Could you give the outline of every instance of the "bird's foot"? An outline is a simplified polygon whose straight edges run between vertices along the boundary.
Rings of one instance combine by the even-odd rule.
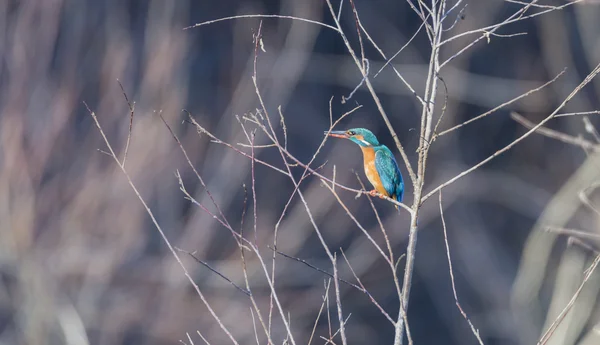
[[[384,199],[384,196],[378,192],[378,191],[374,189],[374,190],[369,191],[369,193],[368,194],[373,197],[378,197],[382,199]]]

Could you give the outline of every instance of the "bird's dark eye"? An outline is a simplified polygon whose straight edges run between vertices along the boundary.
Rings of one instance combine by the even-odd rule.
[[[354,131],[348,131],[347,133],[351,136],[357,135],[356,134],[356,132]]]

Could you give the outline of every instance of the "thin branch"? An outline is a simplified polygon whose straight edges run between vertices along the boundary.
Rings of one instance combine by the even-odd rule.
[[[260,345],[259,338],[258,340],[258,335],[255,318],[254,316],[254,312],[252,308],[250,308],[251,315],[253,327],[254,332],[255,336],[256,344],[259,345]]]
[[[340,4],[337,17],[338,21],[340,20],[343,6],[344,0],[340,0]]]
[[[342,345],[346,345],[348,344],[345,331],[345,325],[349,318],[350,318],[351,314],[350,313],[344,321],[341,300],[341,296],[339,287],[339,283],[337,281],[338,274],[337,263],[337,258],[335,252],[334,254],[332,264],[334,272],[334,278],[335,276],[334,285],[335,293],[338,316],[338,320],[340,325],[338,330],[342,340]]]
[[[314,336],[317,326],[319,320],[323,310],[325,306],[325,304],[328,298],[330,284],[331,280],[329,279],[326,284],[325,293],[323,297],[323,301],[319,310],[319,312],[315,320],[311,334],[308,343],[308,345],[310,345]]]
[[[558,114],[554,117],[574,116],[591,115],[596,115],[600,114],[600,110],[596,110],[592,111],[578,112],[564,113]]]
[[[210,341],[209,343],[208,340],[203,336],[199,330],[197,330],[197,333],[204,342],[206,345],[210,345]]]
[[[432,26],[428,23],[428,19],[432,14],[431,10],[426,6],[422,6],[424,5],[421,0],[417,0],[419,4],[420,8],[420,10],[418,10],[412,2],[411,0],[406,0],[409,5],[413,11],[417,14],[423,23],[426,23],[427,32],[430,39],[430,42],[434,30]],[[426,15],[424,9],[423,11],[423,7],[427,9],[428,10],[428,14]]]
[[[383,66],[374,74],[373,78],[375,78],[382,72],[385,67],[392,63],[393,60],[412,42],[417,36],[423,27],[425,23],[424,21],[419,27],[417,30],[405,44],[393,55],[388,59],[387,60]],[[408,85],[411,92],[419,99],[422,104],[424,104],[424,102],[420,96],[416,95],[416,93],[413,88]],[[399,74],[396,70],[397,75],[402,79],[403,79]],[[380,53],[383,55],[383,52]],[[384,57],[385,59],[385,54]]]
[[[217,270],[212,267],[207,263],[195,256],[193,252],[190,252],[177,247],[173,247],[178,251],[184,253],[191,257],[197,262],[201,264],[207,268],[211,271],[219,276],[240,291],[249,296],[251,295],[250,291],[240,287],[231,280]]]
[[[228,224],[215,214],[209,210],[201,203],[196,200],[186,189],[180,174],[178,170],[175,173],[176,178],[177,178],[180,189],[184,195],[184,199],[188,200],[200,208],[214,219],[218,221],[222,226],[229,230],[233,237],[237,242],[242,239],[241,235],[235,232]]]
[[[340,249],[341,251],[344,259],[346,262],[352,274],[362,289],[366,292],[366,288],[357,275],[351,265],[343,250]],[[371,294],[367,293],[371,301],[389,321],[393,324],[395,324],[395,322],[383,308],[376,301],[372,296]]]
[[[253,14],[247,15],[240,15],[220,18],[203,22],[190,26],[184,28],[183,30],[185,30],[215,23],[225,21],[238,19],[249,18],[271,18],[288,19],[300,21],[318,25],[338,32],[337,28],[330,25],[313,20],[293,16],[279,15],[254,14]]]
[[[575,229],[564,228],[558,227],[548,226],[544,229],[549,232],[554,233],[582,238],[596,240],[600,240],[600,234],[591,233],[586,231]]]
[[[551,114],[531,129],[512,142],[479,163],[457,175],[446,182],[440,185],[426,195],[422,200],[422,203],[432,195],[466,175],[477,169],[501,154],[509,150],[521,141],[529,136],[553,118],[572,98],[596,76],[600,71],[600,64],[598,64],[592,71],[565,99]]]
[[[496,30],[508,24],[518,22],[527,19],[536,17],[553,11],[560,10],[577,3],[584,1],[585,0],[578,0],[559,6],[526,16],[524,14],[528,9],[536,4],[539,0],[534,0],[523,7],[505,20],[497,24],[482,28],[461,33],[456,35],[441,42],[440,47],[454,40],[467,35],[478,33],[482,33],[482,35],[461,49],[456,53],[450,57],[440,65],[440,69],[442,68],[457,57],[483,39],[489,39],[490,35],[494,34]]]
[[[182,269],[186,277],[197,293],[215,321],[232,342],[237,345],[238,343],[231,333],[223,323],[210,305],[198,286],[193,279],[181,260],[176,251],[168,239],[166,235],[158,223],[153,213],[142,197],[125,168],[116,155],[99,122],[95,113],[90,109],[86,102],[83,102],[92,118],[110,152],[112,157],[127,179],[128,183],[140,201],[169,250],[176,260],[179,265]]]
[[[583,280],[580,285],[571,299],[565,307],[553,322],[542,336],[537,345],[545,345],[556,330],[567,314],[573,306],[583,288],[600,262],[600,255],[597,255],[591,265],[586,269],[585,274]]]
[[[234,237],[238,234],[232,229],[225,216],[218,204],[209,190],[206,184],[189,157],[186,151],[178,137],[174,132],[171,127],[166,121],[162,115],[162,111],[157,114],[162,121],[169,131],[169,132],[178,145],[186,160],[188,164],[194,173],[196,177],[201,184],[205,191],[207,195],[219,213],[220,217],[218,219],[223,225],[231,230],[235,234]]]
[[[558,9],[559,9],[558,6],[545,5],[539,4],[534,4],[533,7],[541,8]],[[529,3],[523,1],[513,0],[503,0],[510,3],[511,3],[523,5],[525,6],[529,4]]]
[[[367,38],[379,53],[386,61],[385,65],[372,77],[375,78],[380,72],[384,68],[408,46],[418,34],[423,26],[428,23],[427,21],[423,22],[416,32],[412,36],[407,43],[405,43],[389,60],[383,51],[376,43],[372,38],[360,20],[357,12],[356,14],[356,18],[361,29],[364,33]],[[393,71],[404,84],[417,100],[424,106],[424,100],[418,95],[414,89],[403,76],[399,72],[394,65],[391,65]],[[368,76],[368,71],[364,74]],[[365,75],[362,80],[366,79]],[[429,18],[429,15],[426,17]]]
[[[125,166],[125,164],[130,143],[132,131],[134,114],[135,105],[135,101],[132,105],[125,91],[123,86],[119,80],[117,78],[117,81],[122,91],[129,108],[130,112],[130,119],[129,124],[128,135],[124,152],[124,156],[123,158],[122,165]]]
[[[465,18],[464,13],[468,5],[469,4],[465,4],[465,6],[460,10],[451,26],[449,28],[443,29],[444,33],[452,30],[456,25],[459,21]],[[442,19],[442,21],[450,14],[452,10],[458,6],[459,6],[462,1],[463,0],[459,0],[444,16]]]
[[[316,271],[321,273],[331,278],[336,279],[333,274],[327,271],[315,266],[311,264],[305,260],[286,254],[268,246],[273,252],[284,257],[301,263]],[[366,294],[366,290],[365,290],[359,286],[341,278],[337,278],[337,280],[362,292]]]
[[[599,250],[588,243],[583,241],[577,237],[569,236],[568,239],[567,244],[570,245],[576,245],[588,251],[597,255],[600,254]]]
[[[448,88],[446,83],[442,77],[438,75],[437,78],[441,81],[443,86],[444,86],[444,104],[442,108],[442,112],[435,125],[433,131],[432,139],[430,141],[429,146],[435,139],[437,130],[443,119],[447,109],[449,95]]]
[[[528,96],[541,90],[554,82],[566,72],[566,69],[564,69],[551,80],[536,88],[532,89],[527,92],[520,95],[508,101],[503,103],[496,107],[486,112],[466,121],[451,128],[445,130],[437,134],[434,134],[434,138],[436,137],[440,137],[451,132],[460,128],[468,124],[478,120],[491,114],[503,108],[524,98]]]
[[[324,345],[333,344],[331,345],[336,345],[336,344],[333,340],[333,339],[342,329],[342,327],[339,327],[332,335],[331,333],[329,338],[326,338],[322,336],[320,336],[321,339],[326,341]],[[351,313],[341,324],[341,326],[345,326],[351,316]]]
[[[595,212],[598,215],[600,215],[600,210],[596,207],[593,204],[589,198],[589,196],[593,191],[599,187],[600,187],[600,182],[596,182],[591,185],[587,187],[579,192],[579,198],[581,202],[591,210]]]
[[[456,306],[465,320],[466,320],[470,327],[472,332],[477,339],[480,345],[484,345],[478,330],[476,329],[467,315],[464,311],[458,300],[451,258],[450,251],[447,234],[447,230],[444,216],[443,212],[442,199],[442,190],[439,193],[439,203],[440,215],[443,227],[443,231],[447,257],[448,262],[452,288]]]
[[[544,136],[561,141],[562,142],[573,145],[578,146],[585,150],[596,151],[600,150],[600,146],[599,145],[587,140],[582,137],[576,137],[554,130],[544,127],[539,127],[536,132]],[[525,127],[529,129],[534,128],[536,124],[528,120],[519,114],[515,112],[511,112],[511,118],[519,123]]]
[[[280,124],[281,124],[284,136],[284,148],[287,149],[288,138],[287,133],[287,128],[283,114],[281,109],[281,105],[278,106],[278,110],[280,117]]]
[[[179,146],[186,159],[188,164],[194,172],[221,216],[220,218],[213,214],[205,207],[189,194],[185,187],[182,178],[177,170],[176,177],[178,178],[180,189],[184,194],[188,200],[197,205],[204,211],[215,219],[229,230],[240,249],[242,264],[242,268],[247,290],[250,294],[249,297],[267,337],[269,344],[274,344],[264,322],[257,304],[253,296],[252,296],[246,269],[246,264],[242,242],[250,243],[243,238],[243,220],[245,215],[245,211],[247,199],[244,199],[244,208],[242,212],[242,217],[240,229],[240,234],[236,233],[227,220],[221,209],[204,182],[202,178],[193,165],[185,149],[171,128],[159,112],[159,116]],[[245,197],[246,195],[246,190],[244,185]],[[255,252],[259,255],[258,251]]]
[[[358,85],[354,88],[348,96],[342,96],[342,99],[341,103],[344,104],[351,99],[354,95],[364,83],[368,76],[370,67],[370,63],[365,58],[364,62],[365,68],[365,75],[361,80]]]
[[[242,147],[249,148],[259,149],[270,148],[276,147],[276,145],[274,144],[256,145],[253,146],[248,144],[241,143],[237,143],[237,145]],[[256,161],[256,159],[253,160]]]
[[[357,10],[353,0],[349,0],[354,16],[357,33],[357,34],[359,41],[359,45],[361,53],[362,67],[362,69],[366,71],[365,75],[368,75],[368,72],[365,60],[366,61],[362,39],[361,30],[361,25],[359,24],[359,20]]]
[[[392,265],[392,272],[396,271],[393,269],[394,261],[394,256],[391,244],[388,237],[387,232],[385,228],[377,210],[370,196],[367,196],[367,200],[368,200],[378,222],[381,231],[384,237],[389,254],[388,262]],[[360,184],[362,189],[366,189],[364,184],[357,173],[355,173],[357,179]],[[331,187],[332,191],[334,191],[333,186]]]
[[[252,131],[250,135],[251,139],[251,158],[251,186],[253,202],[253,215],[254,223],[253,221],[254,239],[254,244],[257,245],[257,203],[255,183],[255,159],[254,161],[255,154],[254,149],[255,131]]]
[[[195,126],[198,134],[204,134],[210,137],[214,143],[218,144],[223,145],[248,158],[251,158],[251,155],[240,150],[234,146],[228,143],[221,140],[214,135],[199,124],[192,115],[191,113],[184,109],[187,114],[191,124]],[[259,159],[255,159],[255,161],[280,173],[287,176],[289,174],[283,170],[272,165]]]
[[[343,202],[333,188],[329,184],[325,183],[324,184],[330,191],[334,196],[340,205],[345,211],[346,213],[353,221],[378,251],[381,255],[388,263],[388,264],[392,265],[392,261],[386,255],[382,249],[370,235],[368,231],[362,226]]]
[[[259,48],[256,43],[254,53],[254,65],[252,79],[254,85],[255,93],[261,106],[261,108],[272,135],[271,136],[267,130],[266,133],[273,142],[277,145],[280,155],[285,166],[289,177],[296,189],[299,186],[291,171],[290,167],[287,163],[283,149],[278,140],[263,99],[258,84],[258,80],[257,63]],[[302,192],[298,189],[297,193],[298,193],[308,215],[312,225],[329,257],[334,262],[330,252],[313,218],[307,203]],[[280,302],[276,299],[277,304],[282,320],[293,345],[295,345],[295,341],[292,335],[290,324],[286,319]],[[268,270],[261,256],[258,257],[265,273],[269,285],[274,292],[275,290],[273,282],[270,278],[269,280]],[[334,264],[334,283],[336,287],[339,285],[337,278],[337,270]],[[342,331],[342,338],[345,339],[345,333]],[[257,39],[260,35],[260,26],[259,28],[259,34],[257,34]],[[259,126],[261,125],[257,122]]]
[[[594,125],[590,121],[588,116],[584,116],[582,120],[584,123],[584,128],[586,132],[593,136],[596,141],[596,143],[600,143],[600,135]]]

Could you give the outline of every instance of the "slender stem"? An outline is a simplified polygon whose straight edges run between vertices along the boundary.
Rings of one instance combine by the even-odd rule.
[[[408,243],[407,247],[405,268],[402,289],[402,293],[395,335],[394,344],[399,345],[403,344],[404,332],[412,282],[418,233],[418,214],[422,196],[427,158],[432,134],[432,127],[435,108],[435,100],[437,93],[437,88],[439,65],[439,42],[441,41],[442,31],[441,15],[438,15],[438,11],[443,12],[445,2],[442,2],[437,6],[433,3],[431,16],[433,23],[432,48],[430,57],[429,70],[426,82],[425,101],[421,116],[421,126],[419,144],[419,158],[417,168],[417,182],[414,189],[414,197],[412,209]]]

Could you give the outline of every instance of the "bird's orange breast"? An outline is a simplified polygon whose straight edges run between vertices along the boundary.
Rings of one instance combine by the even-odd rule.
[[[375,165],[375,150],[371,147],[360,147],[363,153],[364,163],[364,167],[365,173],[369,181],[378,192],[388,197],[388,194],[384,187],[382,183],[378,172]]]

